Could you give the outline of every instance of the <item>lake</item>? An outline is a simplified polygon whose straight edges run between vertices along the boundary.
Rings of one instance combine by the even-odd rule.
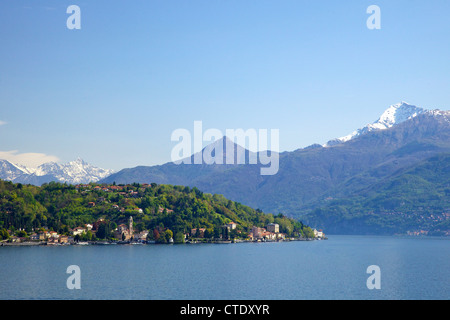
[[[411,238],[364,236],[328,236],[330,240],[268,243],[158,245],[57,246],[0,247],[0,299],[91,299],[202,300],[310,300],[399,299],[450,299],[450,240],[437,238]],[[80,269],[81,289],[68,290],[66,282],[71,275],[66,272],[69,265],[77,265]],[[366,283],[371,274],[367,273],[367,268],[373,264],[380,268],[380,289],[369,290]]]

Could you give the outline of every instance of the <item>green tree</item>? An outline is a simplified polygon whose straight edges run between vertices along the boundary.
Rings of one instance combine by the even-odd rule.
[[[21,230],[17,232],[17,236],[20,237],[26,237],[28,236],[26,231],[25,230]]]
[[[169,242],[170,239],[173,239],[173,232],[169,229],[168,229],[164,231],[166,242]]]
[[[314,238],[314,231],[309,227],[307,226],[303,228],[303,233],[306,238]]]
[[[183,233],[179,231],[175,235],[174,242],[179,244],[180,243],[185,243],[185,238]]]
[[[207,228],[204,233],[204,238],[209,239],[213,238],[214,236],[214,229],[210,228]]]
[[[8,232],[5,228],[2,228],[0,231],[0,240],[4,240],[9,238],[10,236]]]
[[[98,227],[97,233],[96,234],[97,238],[101,239],[105,239],[109,237],[108,233],[108,229],[106,224],[105,223],[101,223]]]

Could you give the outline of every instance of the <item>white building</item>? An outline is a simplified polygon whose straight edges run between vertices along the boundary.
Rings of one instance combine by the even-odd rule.
[[[73,230],[72,232],[73,236],[84,234],[82,233],[86,232],[86,229],[80,227],[78,227],[74,229]]]
[[[236,229],[237,225],[236,223],[232,222],[231,222],[227,224],[227,228],[228,226],[230,230],[232,230]]]
[[[315,229],[313,230],[314,232],[314,236],[317,238],[323,238],[324,234],[323,234],[322,230],[319,230],[319,231]]]

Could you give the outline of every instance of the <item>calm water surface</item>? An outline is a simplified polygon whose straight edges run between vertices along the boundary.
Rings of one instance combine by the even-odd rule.
[[[259,243],[183,245],[140,245],[78,246],[0,247],[0,299],[181,299],[260,300],[327,299],[450,299],[450,241],[443,239],[423,239],[388,237],[354,236],[330,236],[328,241],[270,243]],[[369,275],[366,271],[369,265],[378,265],[381,270],[381,290],[369,290],[365,284]],[[68,265],[78,265],[81,270],[81,289],[69,290],[65,284],[69,276],[66,272]]]

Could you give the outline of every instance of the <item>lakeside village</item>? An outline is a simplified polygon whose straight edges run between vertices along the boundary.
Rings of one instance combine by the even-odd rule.
[[[174,232],[162,224],[152,226],[149,230],[142,222],[133,222],[133,216],[141,220],[148,214],[155,216],[166,216],[170,215],[175,219],[180,219],[179,215],[169,208],[167,202],[150,202],[149,195],[164,197],[171,197],[162,191],[166,188],[172,188],[178,192],[190,192],[197,197],[215,198],[232,205],[236,205],[219,195],[205,195],[195,188],[160,186],[153,184],[113,185],[82,184],[73,186],[50,184],[48,188],[55,191],[49,195],[66,193],[75,198],[71,203],[76,203],[78,207],[71,209],[93,218],[96,212],[100,212],[93,223],[87,221],[70,226],[62,220],[53,221],[49,227],[40,223],[24,228],[0,228],[0,245],[48,245],[131,244],[226,243],[251,242],[304,241],[327,239],[322,230],[314,230],[308,227],[303,231],[289,234],[281,232],[282,228],[276,221],[268,221],[264,224],[256,226],[248,225],[244,228],[231,220],[211,229],[195,226]],[[283,224],[287,223],[285,218],[277,216]],[[112,216],[119,224],[113,223]]]
[[[113,240],[106,241],[102,240],[89,240],[85,241],[86,238],[96,239],[96,234],[104,219],[101,219],[92,225],[88,224],[70,230],[71,235],[63,235],[53,231],[42,229],[26,237],[12,236],[7,239],[0,242],[2,246],[5,245],[96,245],[119,244],[156,244],[157,242],[147,229],[140,232],[135,232],[133,226],[133,218],[130,216],[128,225],[124,224],[120,224],[113,232],[114,236]],[[236,230],[237,224],[232,222],[222,226],[223,231],[218,238],[204,238],[207,232],[205,228],[196,228],[191,230],[190,233],[183,234],[183,239],[177,243],[193,244],[194,243],[228,243],[251,242],[269,242],[326,240],[327,238],[322,230],[313,229],[314,234],[314,238],[296,238],[292,237],[288,238],[285,233],[279,233],[279,225],[275,223],[268,224],[266,228],[262,228],[254,226],[246,239],[231,238],[232,232]],[[173,244],[174,240],[171,236],[166,243]]]

